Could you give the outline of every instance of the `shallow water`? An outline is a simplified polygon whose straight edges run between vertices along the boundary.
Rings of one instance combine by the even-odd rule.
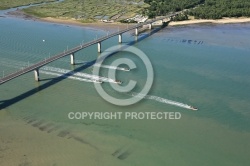
[[[148,97],[136,105],[125,107],[115,106],[104,101],[95,90],[93,83],[64,77],[59,80],[56,75],[47,74],[48,72],[57,73],[61,71],[76,69],[81,73],[92,74],[93,67],[86,68],[81,64],[71,67],[68,56],[48,65],[47,73],[41,73],[42,82],[34,82],[33,73],[29,73],[0,86],[0,112],[8,112],[2,116],[12,117],[5,122],[5,126],[14,122],[27,124],[18,126],[19,131],[23,129],[23,133],[30,128],[37,134],[41,133],[41,138],[49,140],[45,143],[39,143],[36,150],[29,148],[12,149],[12,153],[34,153],[26,159],[30,163],[36,165],[71,162],[75,165],[82,165],[83,161],[79,160],[80,156],[87,161],[89,165],[99,164],[110,165],[228,165],[249,165],[249,144],[250,132],[249,93],[250,51],[249,46],[250,24],[237,24],[233,25],[195,25],[179,27],[168,27],[133,45],[140,49],[148,56],[152,63],[155,75],[154,83]],[[38,61],[75,46],[106,34],[107,32],[93,29],[62,25],[10,18],[0,18],[1,31],[0,36],[0,72],[6,75]],[[183,115],[180,120],[127,120],[123,118],[118,120],[95,120],[91,119],[77,120],[68,120],[68,112],[86,112],[96,112],[179,112]],[[129,78],[137,80],[138,84],[134,92],[138,92],[145,82],[145,67],[139,59],[125,52],[119,53],[105,61],[105,65],[109,65],[114,60],[120,57],[130,57],[138,66],[136,70],[128,72],[118,71],[118,78],[127,84]],[[76,54],[77,62],[88,62],[97,58],[98,54],[96,46],[92,46]],[[195,106],[199,108],[197,112],[176,106],[170,105],[165,102],[167,99]],[[13,137],[13,141],[21,141],[28,146],[29,142],[24,138],[38,140],[32,132],[18,139]],[[103,50],[117,44],[118,39],[115,37],[103,42]],[[104,88],[111,94],[118,97],[127,97],[112,90],[108,83],[103,83]],[[123,36],[124,43],[132,42],[135,38],[128,33]],[[62,155],[60,151],[79,152],[69,155]],[[79,154],[83,147],[90,153],[83,155]],[[102,76],[107,77],[108,68],[103,68]],[[2,157],[0,161],[8,164],[8,158]],[[62,149],[56,151],[50,149],[60,147]],[[67,145],[61,147],[60,141]],[[43,160],[37,160],[37,154]],[[2,133],[7,135],[12,133]]]

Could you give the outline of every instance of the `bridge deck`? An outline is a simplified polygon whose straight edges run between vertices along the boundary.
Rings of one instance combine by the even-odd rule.
[[[8,75],[0,79],[0,85],[5,83],[13,79],[22,75],[40,68],[48,64],[61,58],[69,55],[79,51],[85,48],[90,46],[101,42],[110,38],[129,31],[134,29],[142,27],[144,25],[150,24],[159,20],[162,20],[166,18],[169,18],[175,15],[176,14],[172,14],[172,15],[162,17],[143,23],[135,25],[136,26],[129,27],[126,29],[121,30],[100,38],[89,42],[71,49],[64,52],[51,57],[51,58],[46,59],[28,67],[14,73]]]

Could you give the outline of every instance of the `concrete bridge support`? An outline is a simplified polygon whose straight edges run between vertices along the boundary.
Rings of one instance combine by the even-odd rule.
[[[138,28],[136,28],[135,31],[135,36],[138,36]]]
[[[34,71],[35,77],[35,81],[39,81],[39,69],[35,69]]]
[[[152,24],[148,24],[148,27],[151,31],[152,27]]]
[[[75,65],[75,57],[73,53],[70,55],[71,65]]]
[[[122,34],[119,34],[119,43],[122,43]]]
[[[99,42],[98,45],[98,53],[101,53],[101,42]]]

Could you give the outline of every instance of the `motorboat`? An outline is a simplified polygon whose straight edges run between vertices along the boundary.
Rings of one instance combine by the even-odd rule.
[[[128,68],[124,68],[124,71],[130,71],[130,69]]]
[[[196,110],[194,111],[198,110],[198,108],[191,106],[190,107],[191,110]]]
[[[98,80],[93,80],[94,83],[104,83],[102,81]]]
[[[122,84],[122,81],[118,80],[115,80],[115,83],[120,84]]]

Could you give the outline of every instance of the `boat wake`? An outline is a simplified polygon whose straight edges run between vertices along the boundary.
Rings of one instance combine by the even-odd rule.
[[[69,78],[73,76],[74,77],[81,77],[86,79],[84,80],[91,80],[87,82],[92,82],[99,83],[104,82],[117,83],[117,81],[116,80],[105,77],[103,77],[95,75],[79,72],[75,72],[70,70],[60,68],[45,66],[41,68],[41,70],[46,71],[50,71],[50,75],[52,71],[53,72],[60,73],[61,75],[63,74],[67,77]],[[48,75],[48,72],[47,73]]]
[[[104,77],[94,75],[80,72],[75,72],[70,70],[59,68],[47,66],[45,66],[41,68],[39,72],[45,74],[50,75],[67,78],[74,80],[82,81],[86,82],[99,83],[105,82],[116,83],[120,84],[121,82],[116,80]],[[171,100],[156,96],[148,95],[144,96],[143,94],[133,92],[129,94],[129,95],[140,98],[143,98],[153,100],[158,102],[175,106],[187,109],[194,110],[198,110],[198,109],[190,105]],[[16,68],[22,68],[28,65],[24,62],[12,61],[5,60],[7,61],[0,61],[0,64],[6,66]],[[121,68],[113,66],[102,65],[101,67],[102,67],[119,70],[125,70],[127,68]]]
[[[94,66],[104,68],[116,70],[126,71],[130,71],[130,69],[125,67],[119,67],[115,66],[105,65],[101,64],[103,65],[98,64],[94,64],[91,66]],[[88,64],[90,62],[86,61],[76,60],[76,63]],[[69,61],[64,61],[67,62]]]
[[[160,97],[156,96],[148,95],[144,96],[143,94],[133,92],[132,91],[131,96],[142,98],[153,100],[158,102],[171,105],[187,109],[194,110],[198,110],[198,109],[194,107],[187,104],[182,103],[175,101],[174,101]]]
[[[123,82],[109,78],[85,73],[81,72],[74,72],[74,71],[61,68],[58,68],[49,66],[45,66],[41,68],[40,68],[39,72],[45,74],[49,75],[66,77],[70,79],[71,79],[88,82],[99,83],[108,82],[113,83],[120,84]],[[21,69],[22,69],[29,66],[29,65],[33,65],[30,63],[31,64],[24,62],[11,60],[3,58],[1,58],[0,61],[0,65],[12,68]],[[104,67],[112,69],[122,70],[126,71],[129,69],[116,67],[114,66],[110,66],[104,65]],[[102,65],[101,67],[103,67]]]
[[[96,64],[93,66],[99,66],[103,68],[105,68],[117,70],[126,71],[130,71],[130,69],[128,68],[120,67],[105,65],[100,65]]]
[[[51,72],[46,71],[42,70],[39,71],[39,72],[44,74],[56,76],[61,77],[67,78],[80,81],[89,82],[96,82],[94,80],[86,79],[78,77],[73,76],[69,76],[62,74]]]

